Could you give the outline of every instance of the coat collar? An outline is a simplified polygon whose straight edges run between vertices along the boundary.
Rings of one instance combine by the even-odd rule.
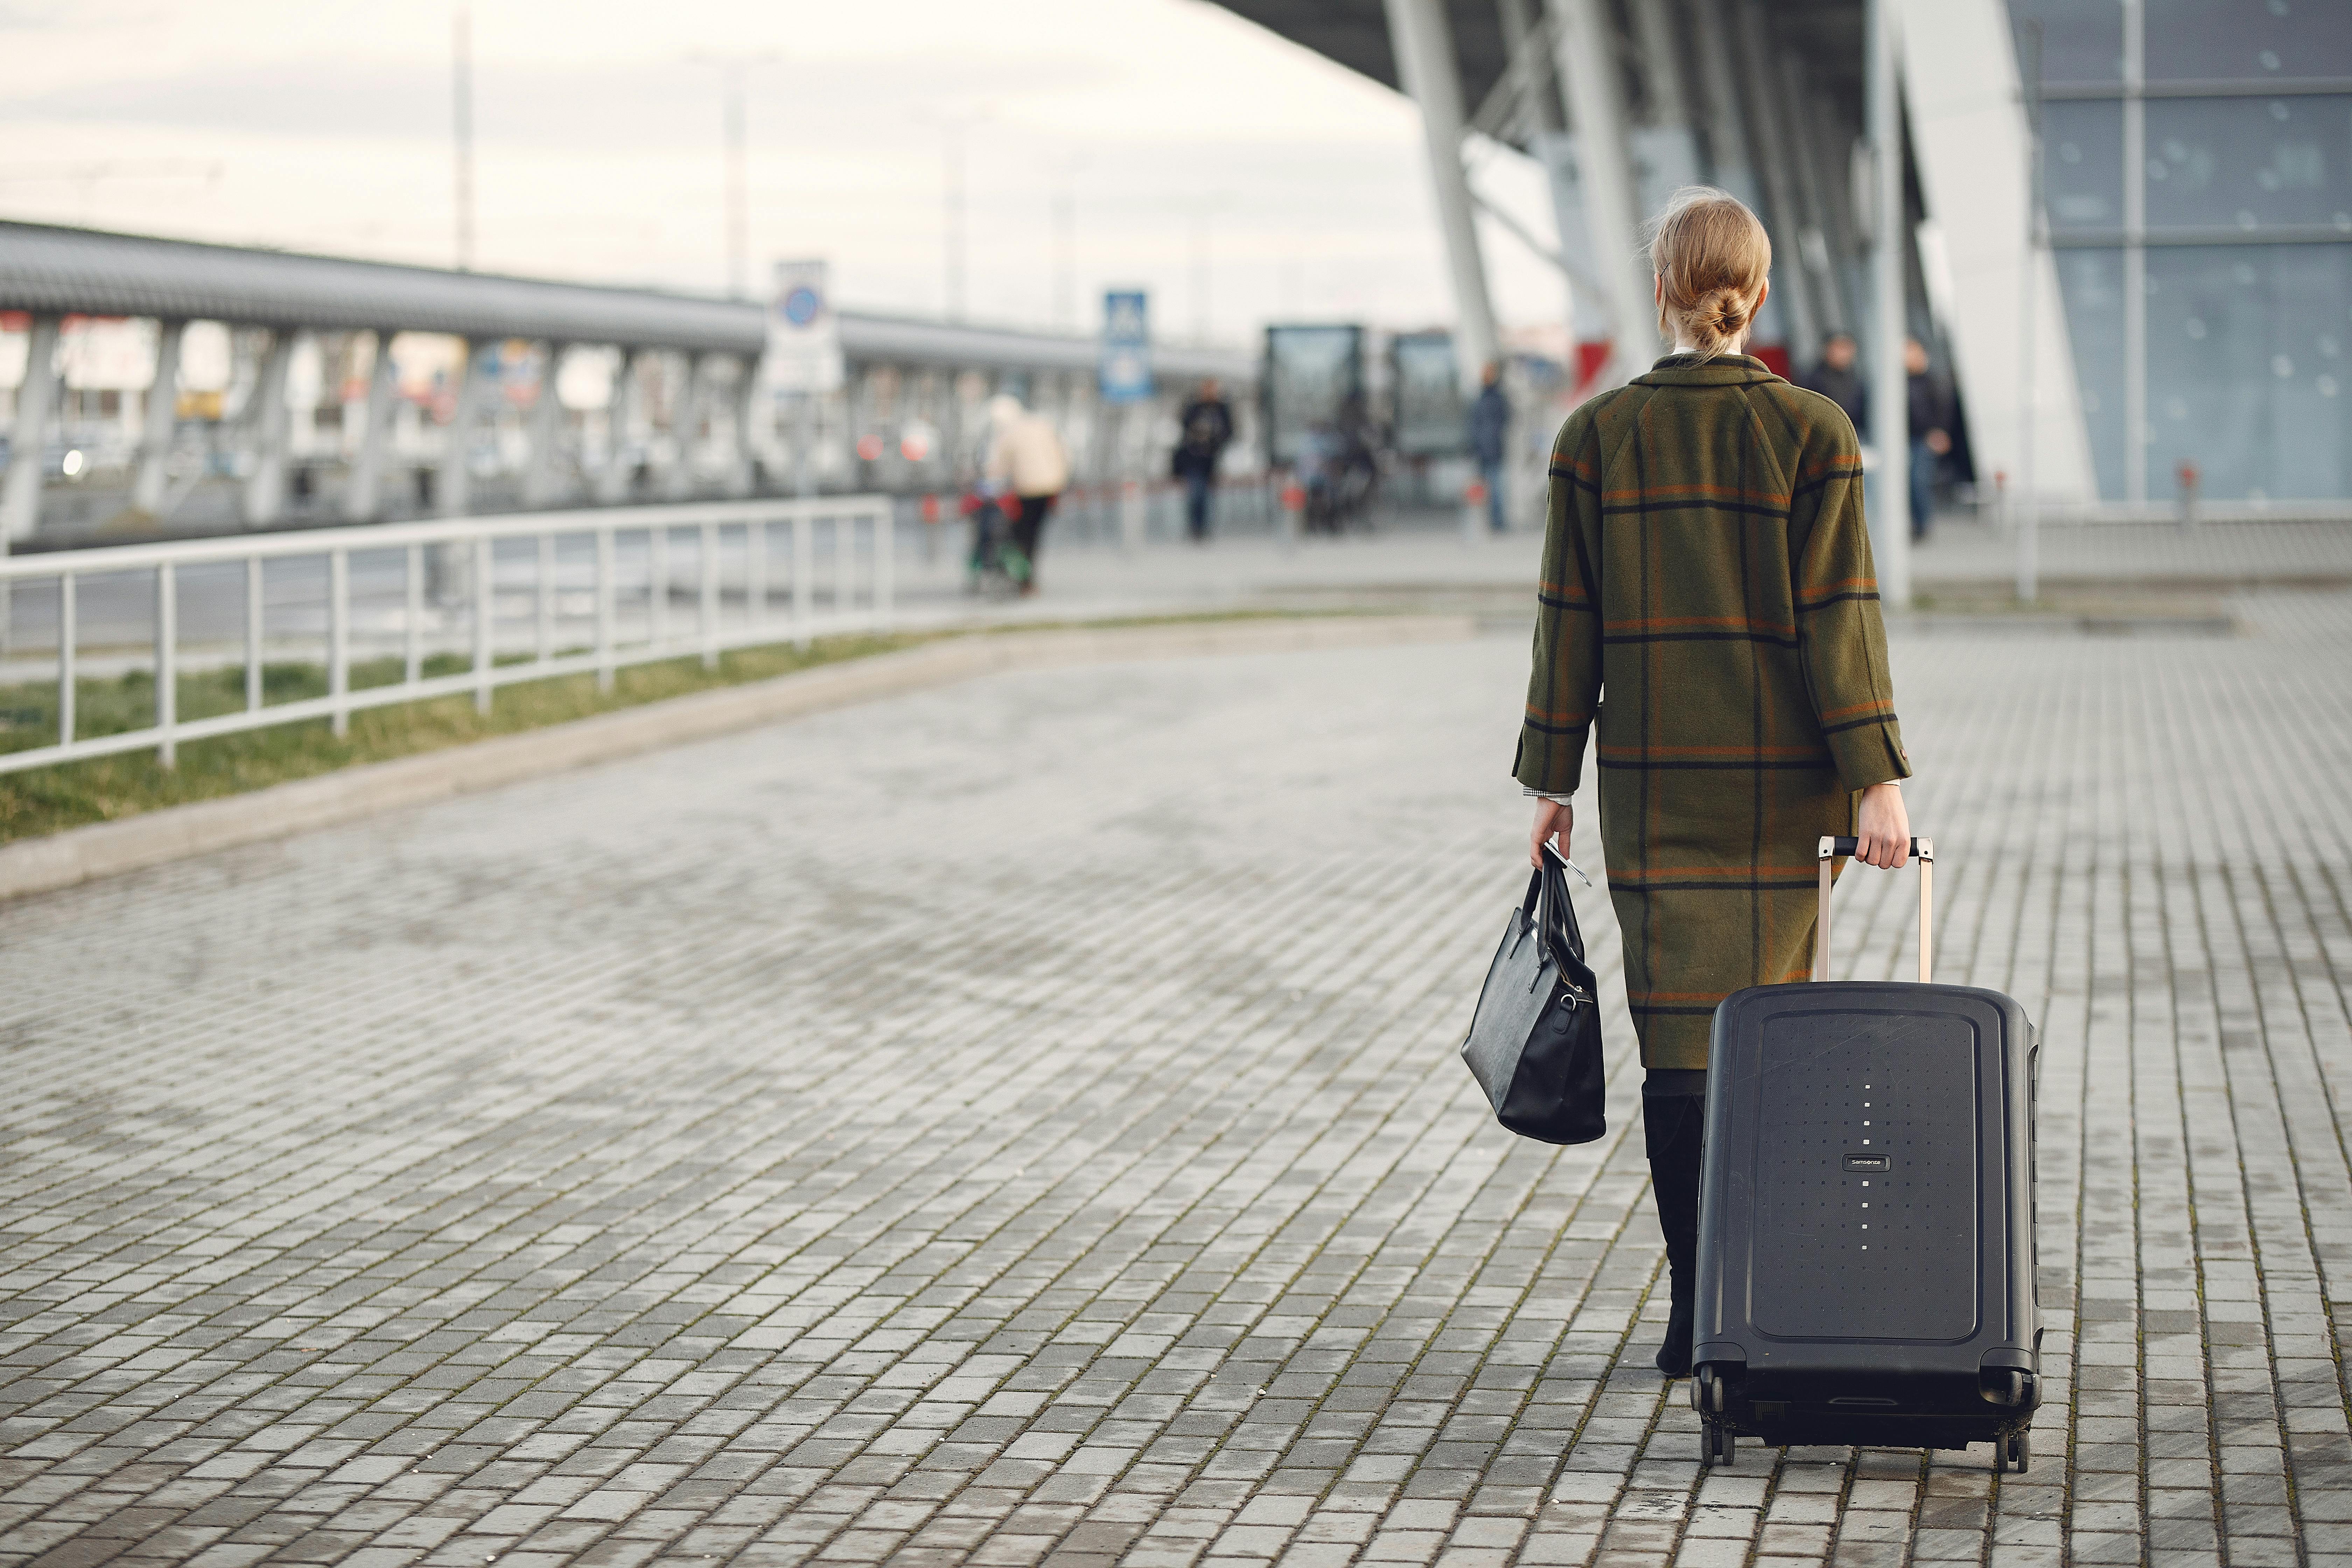
[[[1689,354],[1671,354],[1659,360],[1651,371],[1633,379],[1633,384],[1657,386],[1710,386],[1748,384],[1779,379],[1760,359],[1748,355],[1720,355],[1704,362]]]

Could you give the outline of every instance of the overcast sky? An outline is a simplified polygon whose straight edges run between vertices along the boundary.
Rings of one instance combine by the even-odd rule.
[[[1149,286],[1161,332],[1189,336],[1202,309],[1193,258],[1205,232],[1212,331],[1237,342],[1271,317],[1344,318],[1406,327],[1443,321],[1449,307],[1414,113],[1403,100],[1198,0],[1061,0],[616,4],[607,0],[473,0],[479,268],[715,290],[725,287],[720,73],[696,55],[754,54],[748,103],[752,265],[797,255],[827,257],[844,302],[928,314],[944,308],[945,142],[962,138],[969,216],[969,313],[973,319],[1052,325],[1064,308],[1053,216],[1057,188],[1073,203],[1078,323],[1092,327],[1103,286]],[[449,0],[0,0],[1,115],[0,213],[18,217],[448,265],[454,258]],[[1517,241],[1489,228],[1486,247],[1500,314],[1516,324],[1557,320],[1560,286]],[[1549,234],[1539,184],[1521,159],[1503,153],[1481,180]]]

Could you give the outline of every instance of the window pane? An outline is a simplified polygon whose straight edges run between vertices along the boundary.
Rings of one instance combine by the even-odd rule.
[[[2125,493],[2124,362],[2125,353],[2121,251],[2114,249],[2063,248],[2054,254],[2079,387],[2088,428],[2100,497],[2119,500]]]
[[[2156,81],[2263,79],[2297,79],[2352,76],[2352,25],[2347,25],[2344,0],[2146,0],[2145,54],[2147,79]]]
[[[2224,226],[2252,231],[2282,225],[2327,225],[2352,233],[2352,97],[2151,100],[2146,106],[2148,162],[2147,214],[2150,229]]]
[[[2204,493],[2216,499],[2339,497],[2352,492],[2352,244],[2156,247],[2147,253],[2150,446],[2148,486],[2152,499],[2177,494],[2176,466],[2184,458],[2199,464]]]
[[[2011,0],[2010,10],[2021,70],[2030,68],[2023,24],[2037,20],[2042,25],[2042,77],[2045,82],[2119,82],[2122,75],[2122,10],[2120,0]]]
[[[2116,101],[2060,101],[2043,105],[2044,194],[2053,229],[2058,232],[2122,229],[2122,105]]]

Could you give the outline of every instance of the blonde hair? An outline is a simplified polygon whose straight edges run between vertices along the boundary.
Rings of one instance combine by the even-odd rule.
[[[1672,342],[1679,338],[1694,345],[1701,361],[1737,351],[1753,321],[1770,265],[1771,248],[1768,234],[1754,214],[1733,195],[1713,187],[1691,186],[1675,191],[1654,224],[1649,259],[1661,286],[1657,325]]]

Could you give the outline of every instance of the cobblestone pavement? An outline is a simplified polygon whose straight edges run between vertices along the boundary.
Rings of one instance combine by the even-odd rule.
[[[1507,777],[1524,642],[1174,662],[1004,676],[0,907],[7,1077],[0,1096],[0,1558],[33,1562],[1200,1563],[2352,1563],[2352,1461],[2339,1344],[2352,1317],[2352,1181],[2346,1159],[2352,598],[2247,600],[2244,638],[1897,640],[1918,823],[1939,839],[1940,975],[2009,990],[2044,1027],[2040,1188],[2049,1375],[2030,1474],[1996,1477],[1986,1452],[1745,1448],[1734,1470],[1702,1475],[1693,1413],[1648,1367],[1664,1310],[1624,1031],[1614,1036],[1611,1136],[1559,1151],[1496,1129],[1453,1051],[1517,875],[1524,808]],[[1910,876],[1856,872],[1839,913],[1841,973],[1906,973]],[[1600,898],[1585,909],[1605,985],[1614,985],[1614,927]]]

